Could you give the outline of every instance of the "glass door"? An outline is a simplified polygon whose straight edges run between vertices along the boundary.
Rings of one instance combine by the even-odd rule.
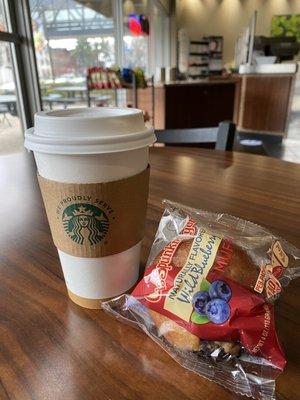
[[[0,83],[0,155],[7,154],[23,150],[23,142],[22,125],[20,117],[19,106],[17,96],[15,81],[15,77],[12,59],[12,48],[14,44],[11,40],[11,33],[9,28],[7,12],[3,0],[0,0]]]
[[[23,149],[23,141],[22,124],[20,118],[19,105],[17,97],[13,66],[12,62],[11,43],[5,42],[0,42],[0,155],[19,151]]]
[[[34,75],[34,61],[29,54],[30,42],[30,31],[29,26],[26,22],[26,2],[22,2],[13,0],[0,0],[0,155],[4,155],[16,152],[23,151],[23,134],[24,130],[32,125],[33,115],[39,108],[38,102],[39,98],[38,93],[33,93],[33,89],[37,87],[37,82],[33,83]],[[21,37],[25,37],[29,40],[21,40]]]

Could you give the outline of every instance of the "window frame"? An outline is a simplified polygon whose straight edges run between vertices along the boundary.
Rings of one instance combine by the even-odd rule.
[[[0,32],[0,42],[9,43],[11,49],[14,78],[18,103],[18,110],[23,130],[33,125],[34,114],[42,109],[41,94],[40,85],[38,75],[36,56],[33,38],[32,24],[29,0],[3,0],[4,9],[7,27],[7,32]],[[123,0],[112,0],[113,4],[114,31],[115,45],[115,58],[117,66],[124,67],[125,53],[125,48],[123,38],[124,31],[123,22]],[[165,16],[169,18],[167,11],[162,6],[160,2],[156,0],[148,0],[148,15],[151,23],[148,52],[148,71],[151,75],[155,74],[153,61],[155,54],[155,44],[153,40],[153,21],[151,22],[153,16],[152,8],[155,4]],[[168,52],[167,59],[170,59],[170,41],[168,37]]]

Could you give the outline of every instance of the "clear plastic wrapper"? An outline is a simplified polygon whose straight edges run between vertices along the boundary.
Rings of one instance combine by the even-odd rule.
[[[233,216],[192,209],[165,200],[164,204],[166,208],[160,222],[149,256],[144,276],[130,295],[123,295],[109,301],[102,303],[102,307],[118,319],[140,328],[184,367],[237,393],[259,399],[275,399],[275,379],[285,366],[286,360],[276,333],[273,303],[292,279],[300,275],[300,251],[289,243],[260,226]]]

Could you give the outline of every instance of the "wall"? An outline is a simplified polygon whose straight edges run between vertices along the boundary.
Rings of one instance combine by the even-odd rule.
[[[157,2],[161,4],[161,5],[162,6],[168,15],[170,13],[171,3],[170,5],[170,0],[157,0]]]
[[[234,56],[235,41],[242,30],[248,23],[251,16],[254,10],[258,10],[258,17],[256,30],[256,34],[270,36],[271,19],[273,15],[300,13],[300,0],[176,0],[176,17],[177,29],[186,28],[191,39],[198,39],[204,35],[220,35],[224,36],[224,63],[229,62],[233,60]]]
[[[124,0],[123,3],[123,11],[125,15],[132,13],[136,13],[141,14],[147,13],[147,0],[137,0],[139,1],[133,0]]]
[[[171,4],[171,0],[124,0],[123,3],[124,14],[135,13],[147,13],[147,2],[150,6],[154,3],[150,3],[150,1],[155,2],[155,3],[160,5],[165,11],[168,15],[170,12]]]

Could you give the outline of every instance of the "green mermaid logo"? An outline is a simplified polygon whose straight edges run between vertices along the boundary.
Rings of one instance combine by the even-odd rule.
[[[93,205],[85,203],[78,204],[73,204],[69,206],[63,211],[62,218],[63,225],[66,232],[71,239],[78,244],[84,244],[88,242],[92,245],[99,243],[104,238],[108,231],[109,225],[109,219],[103,210]]]

